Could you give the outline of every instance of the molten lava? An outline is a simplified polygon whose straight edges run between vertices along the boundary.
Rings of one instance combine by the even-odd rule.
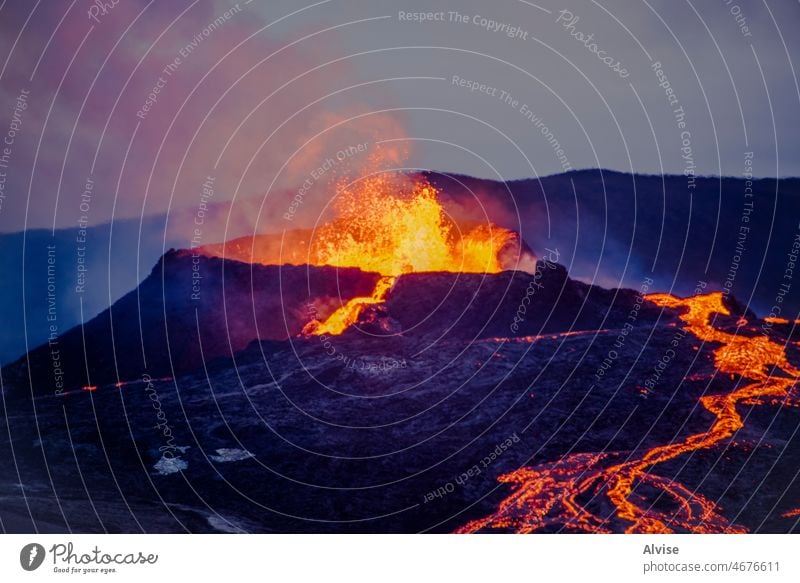
[[[321,227],[314,245],[317,255],[315,260],[318,264],[358,268],[387,276],[413,272],[430,272],[437,271],[495,273],[503,270],[499,257],[499,252],[517,237],[514,232],[491,225],[482,226],[461,234],[447,218],[436,189],[425,181],[417,181],[408,186],[406,178],[382,174],[366,178],[340,193],[337,202],[338,219]]]
[[[341,334],[349,327],[357,321],[359,316],[367,306],[384,302],[396,278],[392,276],[380,278],[371,297],[357,297],[350,300],[338,309],[323,322],[316,320],[310,322],[303,328],[303,334],[320,336],[324,334],[337,335]]]
[[[796,518],[800,517],[800,508],[796,508],[782,514],[782,517],[787,518]]]
[[[489,224],[476,227],[462,233],[446,215],[435,188],[424,180],[411,181],[408,177],[382,173],[370,176],[340,190],[336,205],[337,219],[320,227],[312,247],[308,263],[344,267],[355,267],[382,275],[370,297],[353,298],[330,315],[325,322],[312,321],[304,329],[304,335],[340,334],[355,322],[367,306],[380,303],[386,299],[398,275],[411,272],[436,272],[498,273],[503,270],[516,267],[520,258],[521,245],[518,235],[512,231]]]
[[[753,381],[726,394],[701,397],[700,402],[716,418],[708,431],[688,436],[683,440],[650,449],[618,463],[611,454],[572,454],[556,462],[531,468],[522,468],[500,477],[499,481],[514,484],[515,490],[491,516],[470,522],[456,531],[466,533],[489,529],[511,530],[522,533],[531,532],[547,527],[593,532],[612,532],[610,521],[615,520],[630,533],[667,533],[680,530],[698,533],[729,532],[745,532],[743,527],[731,524],[717,512],[716,504],[676,482],[650,473],[653,466],[698,450],[711,448],[734,435],[744,424],[737,410],[739,404],[762,404],[790,398],[790,390],[800,379],[800,371],[788,361],[784,347],[766,336],[748,337],[719,330],[712,325],[713,314],[730,315],[720,292],[683,299],[667,294],[650,294],[645,298],[661,307],[687,310],[679,316],[688,331],[701,340],[722,344],[714,353],[716,369],[725,374],[736,375]],[[672,510],[660,510],[650,501],[662,496],[675,503]],[[603,500],[609,509],[589,510],[586,499],[602,506]],[[774,368],[783,373],[773,377]]]

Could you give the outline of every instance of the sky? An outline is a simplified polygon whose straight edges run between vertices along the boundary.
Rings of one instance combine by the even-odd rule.
[[[713,175],[800,176],[800,95],[795,67],[799,44],[800,4],[795,2],[717,1],[457,1],[242,1],[180,0],[168,1],[120,0],[103,8],[87,0],[64,2],[5,0],[0,11],[0,232],[68,227],[185,209],[200,220],[205,204],[229,200],[249,201],[237,219],[274,227],[292,210],[292,198],[301,195],[295,209],[328,205],[333,186],[381,163],[381,168],[420,168],[504,180],[548,175],[571,169],[603,167],[627,172]]]

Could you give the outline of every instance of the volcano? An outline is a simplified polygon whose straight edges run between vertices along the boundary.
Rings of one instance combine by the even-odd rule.
[[[701,285],[688,298],[660,292],[647,277],[637,289],[607,289],[570,278],[557,249],[530,249],[518,232],[493,224],[458,221],[448,214],[436,187],[426,180],[375,174],[338,191],[335,217],[318,228],[254,236],[199,248],[168,251],[138,287],[95,318],[32,351],[2,370],[5,431],[0,432],[0,458],[8,469],[0,479],[0,516],[7,531],[34,532],[796,532],[800,504],[797,383],[800,352],[791,321],[764,321],[734,298]]]

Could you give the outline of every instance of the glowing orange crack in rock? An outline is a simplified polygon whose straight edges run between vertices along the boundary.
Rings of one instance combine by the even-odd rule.
[[[710,321],[712,314],[731,315],[722,300],[721,292],[681,299],[667,294],[646,295],[648,300],[662,307],[689,309],[679,317],[699,340],[723,344],[715,352],[715,366],[725,374],[738,375],[756,381],[727,394],[701,397],[700,403],[717,418],[708,432],[690,436],[680,442],[653,448],[637,459],[603,468],[599,467],[606,456],[598,454],[578,454],[535,468],[523,468],[500,477],[499,481],[516,484],[516,491],[499,505],[498,511],[483,519],[472,521],[455,532],[467,533],[487,529],[498,529],[531,532],[549,526],[567,527],[584,531],[609,532],[608,521],[577,503],[578,496],[589,494],[600,485],[612,506],[616,517],[631,523],[626,532],[662,533],[671,532],[676,528],[694,532],[745,532],[743,527],[731,524],[716,512],[716,505],[682,485],[647,472],[651,467],[692,451],[709,448],[730,437],[744,425],[736,405],[744,402],[762,402],[777,398],[786,398],[800,376],[800,371],[787,360],[784,347],[764,336],[752,338],[727,333],[713,327]],[[661,513],[632,500],[635,485],[654,487],[677,503],[679,509]],[[769,369],[776,366],[791,377],[772,377]]]

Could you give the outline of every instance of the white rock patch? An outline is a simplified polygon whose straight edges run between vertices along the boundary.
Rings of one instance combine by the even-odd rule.
[[[234,462],[256,457],[253,454],[245,450],[232,448],[221,448],[216,450],[217,455],[211,455],[209,456],[212,461],[217,463]]]
[[[167,475],[182,471],[188,468],[188,463],[180,458],[166,458],[162,457],[154,466],[159,475]]]

